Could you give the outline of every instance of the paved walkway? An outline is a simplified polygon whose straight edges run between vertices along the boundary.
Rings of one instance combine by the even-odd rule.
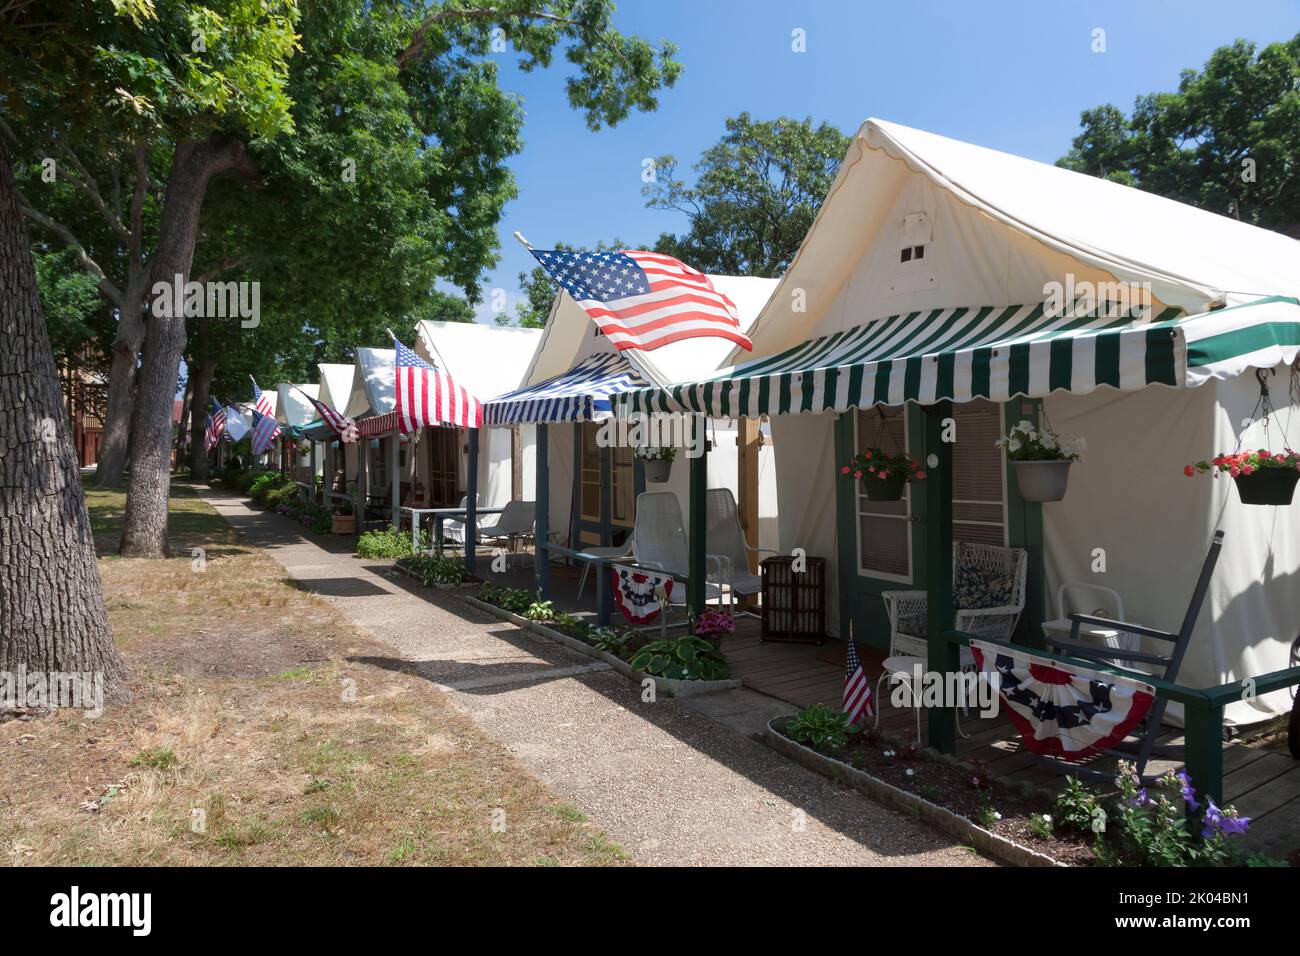
[[[355,559],[340,540],[306,536],[288,519],[250,508],[234,496],[208,490],[203,496],[253,545],[266,549],[301,586],[324,597],[353,622],[393,648],[393,658],[372,663],[415,671],[445,691],[455,704],[565,800],[579,807],[642,865],[988,865],[986,861],[931,830],[786,760],[749,736],[786,705],[751,691],[643,704],[638,687],[600,663],[495,618],[446,591],[423,588],[391,572],[385,563]]]

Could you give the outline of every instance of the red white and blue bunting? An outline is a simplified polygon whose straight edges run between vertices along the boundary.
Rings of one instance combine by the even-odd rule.
[[[1080,667],[1068,667],[1051,660],[985,642],[971,641],[970,646],[981,674],[997,674],[1000,681],[1000,695],[1029,752],[1064,760],[1080,760],[1102,752],[1120,742],[1144,719],[1154,700],[1154,687],[1141,681]]]
[[[625,617],[632,623],[647,623],[654,620],[670,598],[674,582],[670,574],[658,574],[631,567],[614,565],[613,569],[615,602]]]

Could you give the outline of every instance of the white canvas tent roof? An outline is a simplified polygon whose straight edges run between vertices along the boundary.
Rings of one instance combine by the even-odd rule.
[[[974,241],[979,224],[962,224],[958,206],[970,207],[1011,233],[999,232],[997,246],[982,264],[987,275],[1004,269],[1012,284],[1021,258],[1041,258],[1045,250],[1120,282],[1149,282],[1156,301],[1193,314],[1220,304],[1236,304],[1271,295],[1296,296],[1300,291],[1300,241],[1123,185],[877,119],[867,119],[860,128],[812,228],[752,333],[756,356],[783,350],[821,331],[828,332],[900,310],[880,307],[833,328],[819,325],[828,307],[854,280],[862,260],[885,229],[896,227],[900,193],[911,184],[920,209],[926,193],[943,193],[951,202],[940,204],[930,222],[913,223],[922,233],[937,232],[936,250],[942,255],[944,243]],[[931,302],[950,306],[1034,301],[1022,293]],[[809,308],[796,312],[793,291],[800,290]],[[924,176],[929,189],[915,187],[912,174]],[[732,362],[750,357],[735,349]],[[983,229],[985,244],[994,234]]]
[[[303,394],[304,391],[313,398],[318,398],[320,386],[316,384],[295,385],[287,383],[277,384],[278,404],[277,418],[281,423],[300,428],[314,421],[318,418],[314,407]]]
[[[421,321],[417,325],[416,351],[439,368],[445,369],[455,382],[482,402],[513,390],[520,385],[542,338],[542,330],[498,327],[474,323]]]
[[[320,374],[319,392],[317,397],[331,408],[346,416],[353,418],[368,411],[368,403],[355,363],[320,363],[318,367]]]
[[[359,382],[353,386],[362,388],[367,406],[366,411],[371,414],[379,415],[394,411],[396,407],[395,386],[395,350],[358,347],[356,351],[357,358],[356,363]]]

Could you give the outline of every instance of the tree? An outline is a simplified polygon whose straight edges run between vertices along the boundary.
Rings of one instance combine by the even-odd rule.
[[[1176,92],[1147,94],[1137,99],[1131,116],[1109,103],[1086,111],[1080,116],[1083,130],[1057,165],[1133,186],[1189,204],[1300,238],[1300,37],[1268,45],[1256,55],[1256,45],[1242,39],[1214,51],[1202,71],[1184,70]]]
[[[633,109],[654,109],[658,90],[673,84],[679,71],[671,45],[622,36],[611,25],[611,0],[451,0],[430,5],[392,0],[312,3],[302,21],[292,0],[114,0],[131,22],[68,0],[32,18],[21,4],[12,18],[32,34],[0,73],[22,78],[0,87],[5,106],[19,105],[18,139],[31,130],[54,134],[27,105],[29,92],[44,115],[75,131],[74,144],[120,140],[145,146],[145,166],[157,161],[162,189],[156,242],[147,256],[149,287],[187,282],[201,236],[201,216],[209,188],[231,173],[297,203],[280,231],[296,231],[300,253],[313,241],[321,268],[340,273],[339,243],[364,252],[368,242],[390,239],[387,253],[406,258],[423,280],[444,275],[477,295],[477,276],[495,257],[494,225],[514,187],[504,160],[517,149],[518,106],[498,89],[493,55],[502,40],[515,48],[526,71],[547,66],[558,48],[576,71],[567,81],[570,104],[584,111],[591,129],[620,121]],[[166,552],[167,467],[171,390],[187,342],[185,316],[153,313],[146,324],[132,428],[132,464],[121,552],[144,556]],[[395,204],[361,205],[357,189],[341,197],[339,163],[358,156],[330,151],[341,143],[360,148],[383,178],[385,161],[401,164],[423,179]],[[427,291],[433,282],[395,282],[373,270],[348,291],[348,305],[375,314],[386,300],[386,288]],[[303,227],[343,208],[333,198],[365,212],[379,227],[338,234],[330,244]],[[361,142],[371,118],[389,137]],[[410,226],[403,243],[391,244],[393,223]],[[309,203],[311,182],[333,184]],[[368,105],[363,118],[351,108],[358,100]],[[438,213],[413,220],[420,207]]]
[[[649,207],[682,212],[690,219],[690,229],[683,235],[662,234],[654,248],[707,273],[778,278],[785,270],[811,226],[851,140],[832,125],[783,117],[770,121],[757,121],[743,113],[726,121],[726,135],[700,157],[693,186],[678,176],[678,159],[668,154],[655,160],[655,179],[643,188]]]
[[[6,343],[0,351],[0,472],[0,672],[14,674],[21,668],[41,676],[99,674],[107,699],[125,698],[128,672],[114,645],[102,595],[88,513],[60,396],[57,373],[39,297],[36,276],[7,145],[0,140],[0,334]]]

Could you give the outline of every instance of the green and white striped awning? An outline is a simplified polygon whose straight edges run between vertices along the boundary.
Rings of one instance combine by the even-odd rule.
[[[1271,297],[1190,317],[1168,308],[1152,320],[1127,315],[1046,315],[1043,305],[939,309],[896,315],[804,343],[773,356],[756,359],[699,382],[632,390],[619,397],[622,412],[697,412],[720,418],[842,410],[915,401],[926,405],[947,398],[961,403],[980,397],[1002,402],[1014,396],[1041,397],[1058,390],[1084,394],[1102,386],[1131,391],[1156,384],[1192,388],[1211,378],[1229,378],[1251,368],[1291,363],[1300,351],[1300,305],[1295,298]]]

